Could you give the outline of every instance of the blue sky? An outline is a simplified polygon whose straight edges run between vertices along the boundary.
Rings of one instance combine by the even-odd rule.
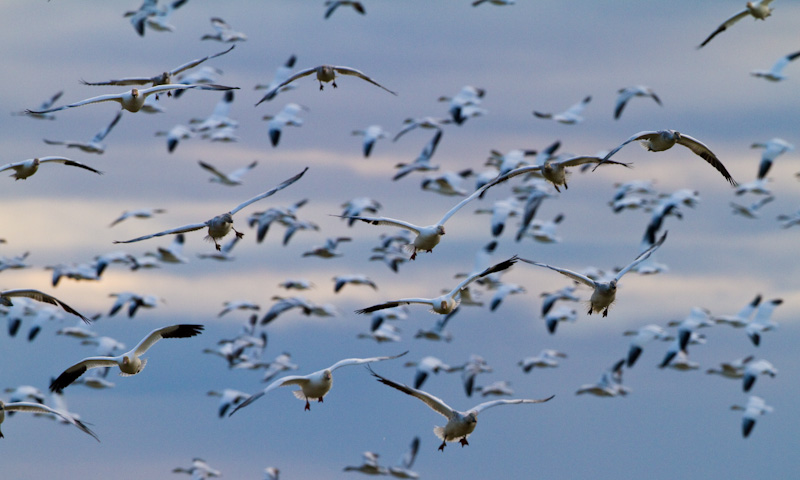
[[[154,74],[227,47],[198,39],[212,30],[208,19],[217,15],[250,37],[230,53],[207,63],[224,71],[218,83],[239,87],[230,115],[240,122],[238,143],[211,143],[196,137],[181,143],[172,155],[156,132],[210,113],[221,94],[194,90],[177,99],[162,97],[165,114],[126,113],[106,140],[106,153],[97,156],[43,143],[41,139],[88,140],[114,117],[118,106],[107,103],[60,111],[54,122],[7,115],[0,137],[5,163],[46,155],[64,155],[105,172],[101,177],[73,167],[47,166],[25,182],[0,177],[1,256],[28,252],[31,268],[0,272],[2,288],[38,288],[52,293],[86,314],[108,313],[114,292],[153,293],[165,300],[155,309],[97,320],[95,330],[132,346],[152,328],[175,323],[203,323],[207,330],[198,338],[160,342],[150,352],[147,370],[129,379],[110,374],[117,387],[99,392],[75,385],[66,389],[66,401],[99,434],[100,444],[73,429],[21,414],[3,422],[3,478],[174,478],[171,469],[201,456],[228,478],[259,478],[267,465],[282,469],[282,478],[352,478],[342,468],[359,463],[364,450],[378,451],[382,464],[394,464],[415,435],[422,439],[415,469],[424,478],[623,478],[646,475],[650,478],[786,478],[797,472],[797,357],[800,262],[796,262],[797,230],[780,228],[775,216],[797,210],[797,151],[778,158],[769,175],[775,198],[754,221],[731,215],[729,201],[743,201],[714,169],[682,147],[656,154],[628,145],[614,157],[634,164],[632,169],[608,167],[572,176],[569,189],[544,202],[536,218],[564,216],[558,245],[513,241],[514,222],[499,239],[497,261],[514,254],[571,269],[621,267],[635,256],[650,215],[637,211],[614,214],[607,205],[617,182],[651,178],[659,191],[698,190],[701,204],[665,221],[670,236],[656,256],[670,271],[654,276],[625,275],[609,317],[586,316],[581,303],[577,320],[549,336],[539,315],[540,294],[569,284],[557,272],[517,264],[502,280],[523,285],[528,293],[508,297],[499,309],[465,308],[448,326],[455,338],[449,344],[413,339],[415,330],[432,326],[437,316],[411,306],[408,319],[396,322],[404,340],[380,345],[355,337],[369,325],[354,309],[406,296],[433,296],[455,284],[454,273],[471,270],[474,253],[491,239],[488,216],[471,213],[511,194],[503,185],[450,219],[443,243],[395,272],[367,258],[379,235],[395,229],[358,224],[350,228],[334,216],[351,197],[372,196],[383,204],[382,215],[431,224],[459,200],[419,190],[420,173],[392,182],[395,163],[413,161],[432,134],[414,129],[396,142],[381,139],[368,160],[351,131],[375,123],[396,134],[407,117],[445,116],[446,104],[435,101],[468,85],[484,88],[486,115],[446,129],[433,160],[444,170],[481,169],[491,150],[540,149],[559,139],[562,151],[588,155],[613,148],[638,131],[671,128],[706,142],[741,184],[755,178],[761,153],[749,144],[778,137],[797,144],[798,65],[788,65],[785,82],[771,83],[749,76],[797,48],[798,4],[778,1],[766,22],[743,19],[700,50],[694,48],[745,2],[672,2],[669,10],[654,2],[520,1],[512,7],[470,6],[470,2],[365,1],[365,17],[344,8],[325,21],[323,1],[218,2],[192,0],[173,14],[174,33],[149,32],[141,39],[122,15],[140,2],[34,2],[13,0],[1,7],[7,22],[0,36],[6,73],[0,81],[0,109],[10,113],[34,107],[61,89],[66,103],[126,88],[82,86],[79,81]],[[332,392],[308,413],[286,388],[275,390],[229,419],[216,418],[217,400],[204,394],[227,387],[254,393],[264,387],[257,372],[229,370],[222,360],[200,352],[239,332],[248,315],[240,311],[217,319],[224,301],[248,298],[268,310],[273,295],[288,295],[276,285],[289,277],[309,278],[317,287],[301,294],[318,303],[333,303],[340,315],[319,319],[286,313],[267,327],[266,361],[287,350],[304,375],[343,359],[408,352],[409,361],[432,355],[455,365],[478,353],[495,369],[478,383],[511,380],[516,397],[557,396],[545,405],[503,407],[484,412],[467,448],[452,444],[441,454],[431,429],[445,420],[416,400],[377,383],[360,366],[337,370]],[[631,395],[609,399],[574,395],[580,385],[593,382],[628,349],[627,329],[683,319],[695,305],[717,314],[735,313],[756,294],[785,300],[772,317],[781,326],[754,348],[742,332],[721,325],[704,330],[708,343],[689,349],[700,370],[685,372],[656,368],[668,344],[649,343],[636,366],[623,374]],[[112,265],[99,282],[63,280],[53,289],[47,265],[85,261],[120,248],[111,242],[209,219],[309,166],[299,183],[237,214],[236,224],[245,234],[231,263],[217,263],[195,257],[214,248],[199,231],[187,234],[185,251],[190,263],[136,271]],[[26,384],[46,389],[50,378],[93,351],[54,332],[75,319],[49,323],[34,343],[0,334],[3,388]],[[747,399],[738,382],[704,374],[704,369],[750,354],[772,361],[779,376],[759,378],[752,392],[774,407],[745,441],[740,435],[740,414],[728,408]],[[310,77],[296,81],[297,88],[253,108],[263,93],[252,89],[295,53],[298,69],[328,63],[358,68],[399,95],[395,96],[348,76],[321,92]],[[317,223],[320,231],[300,232],[284,247],[279,226],[260,245],[245,220],[252,212],[305,199],[299,218]],[[285,128],[278,148],[271,147],[262,115],[276,114],[288,101],[307,106],[302,128]],[[457,373],[430,378],[423,388],[462,410],[483,400],[465,396]],[[230,171],[258,159],[259,164],[237,188],[211,184],[198,159]],[[545,348],[560,349],[569,355],[558,368],[524,374],[516,362]],[[617,122],[612,116],[617,89],[636,84],[652,86],[664,104],[634,98]],[[569,126],[535,118],[531,111],[560,111],[591,94],[583,123]],[[302,253],[331,236],[352,236],[335,259],[302,258]],[[378,285],[378,291],[352,285],[334,295],[332,276],[347,273],[367,273]],[[168,211],[151,220],[132,220],[107,228],[123,210],[157,206]],[[376,371],[396,381],[412,383],[414,371],[395,361],[374,365]],[[135,256],[169,243],[168,238],[123,246]]]

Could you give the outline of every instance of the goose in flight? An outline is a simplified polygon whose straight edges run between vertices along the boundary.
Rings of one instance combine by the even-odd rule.
[[[533,112],[533,115],[539,118],[546,119],[551,119],[564,124],[576,124],[581,122],[585,119],[580,115],[591,100],[591,96],[586,96],[582,101],[572,106],[564,112],[555,114],[536,111]]]
[[[323,83],[332,82],[333,89],[338,87],[335,80],[337,72],[340,75],[356,76],[374,85],[379,87],[392,94],[397,96],[397,93],[388,89],[360,71],[356,69],[344,66],[322,65],[321,66],[308,68],[298,72],[284,81],[268,93],[276,91],[285,86],[298,79],[309,75],[314,74],[320,85],[320,90],[324,90]]]
[[[170,70],[151,77],[141,76],[143,77],[128,77],[98,82],[89,82],[82,80],[81,83],[85,85],[96,86],[115,85],[119,86],[134,85],[146,85],[151,84],[153,87],[161,85],[168,85],[173,84],[173,78],[182,72],[195,67],[208,60],[226,54],[235,48],[235,44],[228,49],[222,52],[193,60]],[[169,90],[166,94],[170,95]]]
[[[346,0],[327,0],[325,3],[326,8],[326,12],[323,18],[327,19],[331,16],[338,7],[342,7],[346,6],[351,7],[358,13],[362,15],[366,13],[362,3],[358,1]]]
[[[216,32],[215,34],[206,34],[201,37],[201,40],[214,40],[227,43],[247,40],[247,35],[242,32],[234,31],[232,27],[221,18],[217,17],[214,17],[210,19],[212,26]]]
[[[40,302],[46,303],[60,307],[66,312],[77,316],[82,319],[85,324],[90,324],[91,320],[68,305],[55,297],[35,289],[15,289],[11,290],[0,291],[0,304],[9,307],[14,306],[10,298],[19,297],[25,297]]]
[[[230,173],[226,174],[222,172],[212,165],[202,161],[198,161],[199,165],[204,169],[214,175],[208,180],[213,183],[219,183],[223,185],[232,186],[241,185],[242,183],[241,178],[256,166],[258,162],[254,161],[248,165],[235,170]]]
[[[747,2],[745,8],[728,19],[723,23],[708,37],[696,48],[701,48],[711,41],[716,35],[724,31],[728,28],[732,26],[740,20],[750,15],[755,19],[765,20],[766,18],[770,16],[773,9],[768,6],[772,0],[762,0],[759,2]]]
[[[188,85],[176,84],[165,84],[143,89],[134,88],[128,91],[116,94],[109,94],[97,96],[67,105],[62,106],[39,111],[27,110],[26,112],[37,114],[43,114],[81,106],[89,104],[112,101],[117,102],[121,105],[122,109],[132,112],[137,112],[142,109],[148,96],[152,94],[157,94],[161,92],[168,92],[174,90],[180,90],[198,88],[205,90],[231,90],[240,88],[210,84],[192,84]]]
[[[618,90],[618,95],[615,107],[614,115],[614,119],[618,120],[628,101],[634,97],[651,97],[658,105],[662,105],[661,100],[650,87],[639,85],[635,85]]]
[[[419,478],[419,474],[411,470],[419,448],[420,441],[419,437],[415,437],[411,443],[408,451],[404,453],[396,465],[388,467],[390,475],[397,478],[414,479]]]
[[[531,173],[539,173],[549,182],[553,185],[556,191],[560,192],[559,185],[563,186],[568,189],[567,180],[568,173],[566,169],[569,167],[591,164],[604,164],[611,163],[624,166],[630,168],[630,164],[612,161],[594,156],[570,156],[565,158],[555,157],[548,158],[543,165],[530,165],[519,167],[504,174],[489,182],[490,187],[496,185],[516,176]]]
[[[54,156],[47,156],[45,157],[33,158],[0,166],[0,172],[8,170],[15,170],[11,176],[17,180],[24,180],[36,173],[41,165],[45,163],[58,163],[69,166],[79,167],[98,174],[103,173],[79,162],[64,157]]]
[[[435,435],[441,439],[442,443],[437,449],[443,451],[447,442],[459,441],[462,447],[468,445],[467,437],[474,431],[477,424],[477,417],[482,411],[495,406],[529,403],[542,403],[551,400],[555,395],[541,399],[501,399],[481,403],[466,411],[459,411],[452,408],[442,400],[426,392],[390,380],[376,373],[368,366],[371,373],[380,382],[417,398],[448,420],[444,427],[437,426],[434,430]]]
[[[785,67],[792,61],[800,56],[800,51],[797,51],[784,56],[774,63],[770,70],[756,70],[749,72],[753,76],[763,78],[770,81],[776,82],[784,80],[787,78],[782,72]]]
[[[243,238],[243,233],[236,231],[233,227],[233,215],[242,209],[257,201],[268,197],[289,186],[301,178],[308,168],[307,166],[303,171],[274,188],[258,195],[242,203],[230,211],[216,216],[211,219],[204,222],[191,224],[176,228],[124,241],[114,241],[114,243],[131,243],[170,234],[176,234],[208,228],[208,238],[214,242],[217,251],[221,250],[218,240],[225,237],[232,229],[238,238]]]
[[[0,399],[0,426],[5,419],[5,411],[10,413],[19,411],[26,412],[31,412],[35,414],[51,414],[63,419],[63,421],[74,425],[82,431],[96,439],[99,443],[99,439],[93,431],[88,428],[85,424],[68,413],[57,410],[40,403],[28,402],[17,402],[5,403]],[[0,430],[0,439],[5,437]]]
[[[396,307],[401,305],[418,304],[431,305],[431,311],[440,314],[449,314],[459,305],[461,291],[474,281],[493,273],[505,270],[511,267],[519,258],[515,256],[488,268],[481,272],[474,273],[466,278],[451,291],[435,298],[407,298],[376,305],[355,311],[359,314],[371,313],[379,310]]]
[[[52,107],[55,102],[63,95],[63,89],[46,100],[42,102],[38,108],[38,110],[46,110]],[[32,113],[27,110],[12,113],[12,115],[19,116],[23,115],[28,116],[32,118],[41,119],[54,120],[56,116],[47,114],[36,114]]]
[[[122,110],[116,114],[116,115],[109,125],[108,125],[98,132],[95,135],[89,142],[65,141],[56,141],[44,139],[44,142],[49,145],[64,145],[68,148],[77,148],[87,153],[93,153],[100,154],[104,153],[105,146],[102,142],[118,122],[122,115]]]
[[[783,303],[783,299],[777,298],[761,304],[758,308],[753,319],[745,327],[745,332],[755,346],[759,346],[760,342],[760,337],[762,333],[777,327],[777,324],[770,319],[775,308]]]
[[[463,207],[472,200],[480,196],[489,188],[494,184],[489,183],[485,185],[467,197],[462,200],[447,212],[444,215],[436,224],[425,226],[420,226],[401,220],[385,217],[373,217],[341,215],[332,215],[342,218],[359,220],[374,225],[388,225],[408,230],[417,235],[412,243],[408,246],[414,250],[410,259],[415,260],[417,251],[424,251],[431,252],[434,247],[439,244],[441,238],[445,233],[444,223],[449,219]]]
[[[751,432],[756,422],[757,417],[766,413],[770,413],[774,410],[772,406],[768,406],[762,398],[757,396],[750,396],[746,405],[744,406],[736,405],[730,406],[731,410],[735,410],[744,411],[742,422],[742,434],[744,438],[747,438]]]
[[[51,392],[60,392],[76,380],[89,369],[95,368],[119,366],[121,376],[129,376],[137,374],[143,370],[148,360],[139,357],[147,352],[155,343],[164,338],[186,338],[195,336],[201,333],[204,328],[204,325],[178,324],[156,329],[141,340],[132,350],[117,356],[98,356],[86,358],[68,368],[49,384]]]
[[[383,138],[387,138],[392,135],[383,129],[380,125],[371,125],[366,128],[352,131],[352,135],[360,135],[364,136],[363,145],[363,153],[365,158],[369,157],[376,141]]]
[[[288,79],[296,61],[296,56],[292,55],[284,64],[279,67],[270,83],[265,85],[262,84],[256,85],[255,90],[267,89],[267,93],[255,104],[256,106],[265,101],[270,101],[281,91],[285,91],[297,88],[293,85],[288,85],[278,89],[278,85]]]
[[[706,145],[694,138],[674,130],[660,130],[658,131],[643,131],[634,135],[615,148],[606,155],[600,163],[594,167],[595,169],[606,161],[624,146],[635,141],[639,141],[646,150],[656,152],[668,150],[676,144],[683,145],[705,160],[725,177],[726,180],[733,186],[738,185],[722,163]]]
[[[524,262],[543,267],[556,271],[570,278],[576,282],[582,283],[594,289],[589,304],[588,314],[590,315],[594,312],[602,312],[603,317],[607,316],[609,307],[614,303],[618,282],[622,276],[645,260],[657,249],[661,246],[667,237],[666,231],[660,239],[649,248],[638,255],[630,264],[623,268],[609,281],[599,280],[594,280],[582,274],[563,268],[556,267],[522,258],[518,259]]]
[[[366,364],[374,362],[394,359],[406,355],[407,351],[397,355],[366,358],[350,358],[341,360],[322,370],[306,375],[291,375],[280,378],[261,391],[254,394],[234,409],[229,415],[233,415],[236,411],[247,406],[268,392],[282,386],[297,385],[301,388],[292,392],[299,400],[305,400],[305,410],[310,410],[310,400],[316,399],[319,403],[323,403],[323,398],[330,390],[332,386],[332,372],[339,368],[347,366]]]

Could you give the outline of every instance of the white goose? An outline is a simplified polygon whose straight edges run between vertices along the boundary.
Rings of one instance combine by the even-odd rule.
[[[292,392],[299,400],[305,400],[305,410],[310,410],[310,401],[315,399],[322,404],[324,396],[330,391],[332,384],[332,372],[339,368],[347,366],[366,364],[373,362],[395,359],[408,353],[407,351],[398,355],[366,358],[350,358],[341,360],[322,370],[306,375],[291,375],[280,378],[261,391],[252,395],[232,411],[230,415],[252,403],[259,398],[270,391],[283,386],[297,385],[301,388]]]
[[[477,424],[477,416],[483,411],[489,408],[502,405],[541,403],[549,401],[554,395],[541,399],[501,399],[481,403],[464,412],[453,409],[442,400],[426,392],[388,380],[370,369],[370,373],[380,382],[417,398],[448,420],[444,427],[436,426],[433,432],[443,441],[438,450],[443,451],[447,442],[459,441],[462,447],[468,445],[467,437],[474,431]]]
[[[137,374],[142,371],[148,360],[139,358],[151,347],[160,340],[166,338],[186,338],[195,336],[200,334],[204,328],[204,325],[184,324],[177,324],[153,330],[145,337],[131,350],[123,354],[112,357],[104,356],[88,357],[68,368],[50,383],[51,392],[60,392],[78,378],[89,369],[104,367],[119,366],[121,376],[129,376]]]
[[[47,157],[32,158],[0,166],[0,172],[8,170],[14,170],[14,173],[10,176],[16,180],[24,180],[36,173],[41,165],[47,163],[59,163],[68,166],[72,166],[82,168],[97,174],[103,173],[79,162],[64,157],[56,156],[45,156]]]
[[[57,410],[40,403],[26,402],[17,402],[5,403],[0,399],[0,426],[5,419],[5,412],[18,412],[16,411],[26,412],[50,414],[54,415],[62,419],[67,423],[73,424],[82,431],[96,439],[99,443],[99,439],[94,432],[87,427],[84,423],[65,412]],[[0,430],[0,439],[5,437]]]
[[[300,78],[314,74],[320,85],[320,90],[324,90],[323,83],[332,82],[333,88],[338,88],[335,79],[337,73],[341,75],[355,76],[372,84],[379,87],[392,94],[397,96],[397,93],[386,88],[359,70],[349,67],[344,66],[322,65],[321,66],[308,68],[300,71],[293,75],[273,89],[277,90]]]
[[[242,209],[257,201],[268,197],[289,186],[301,178],[308,168],[307,166],[303,171],[280,184],[272,189],[258,195],[242,203],[228,212],[216,216],[204,222],[191,224],[148,235],[143,236],[124,241],[114,241],[114,243],[131,243],[170,234],[176,234],[208,228],[208,234],[207,238],[213,241],[217,251],[221,250],[218,240],[225,237],[232,229],[238,238],[243,238],[243,233],[236,231],[233,227],[233,215]]]

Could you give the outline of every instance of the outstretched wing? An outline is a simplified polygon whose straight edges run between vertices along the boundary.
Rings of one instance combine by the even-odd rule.
[[[690,136],[681,133],[677,141],[677,142],[693,151],[696,154],[705,160],[724,176],[727,181],[733,186],[737,186],[737,182],[732,177],[720,160],[715,156],[707,146],[698,140]]]
[[[372,313],[372,312],[384,309],[392,308],[403,305],[415,304],[419,304],[432,305],[433,303],[432,299],[422,298],[407,298],[376,305],[371,306],[366,308],[354,311],[358,314]]]
[[[298,174],[285,181],[279,185],[244,202],[233,209],[229,213],[233,215],[242,209],[259,200],[266,198],[291,185],[302,177],[308,169],[307,167]]]
[[[111,101],[121,102],[123,94],[107,94],[94,97],[77,102],[71,104],[39,111],[30,110],[26,110],[27,113],[41,114],[64,110],[64,109],[82,106],[87,104]]]
[[[397,94],[396,92],[392,91],[381,85],[369,77],[359,70],[348,67],[340,66],[334,66],[333,69],[337,72],[343,75],[347,75],[356,76],[374,85],[379,87],[392,94],[396,96]]]
[[[313,67],[299,71],[284,81],[268,93],[268,94],[273,91],[278,91],[282,87],[298,79],[309,75],[316,72],[318,67]]]
[[[155,237],[164,236],[164,235],[182,233],[198,230],[208,226],[208,220],[206,222],[191,224],[160,232],[153,234],[147,235],[124,241],[115,241],[112,243],[131,243],[140,241]]]
[[[14,411],[24,411],[38,413],[47,413],[55,415],[74,425],[82,431],[93,437],[99,442],[99,439],[93,431],[88,428],[85,424],[65,412],[54,409],[43,404],[30,402],[14,402],[12,403],[4,404],[1,410]]]
[[[98,174],[102,174],[103,173],[93,168],[81,163],[67,158],[61,157],[42,157],[39,159],[40,163],[51,162],[60,163],[68,166],[72,166],[82,168]]]
[[[546,398],[540,399],[501,399],[485,402],[473,407],[470,411],[478,414],[482,411],[489,408],[500,405],[518,404],[529,403],[543,403],[548,401],[552,399],[556,395],[552,395]]]
[[[331,215],[337,217],[349,219],[360,220],[367,223],[375,225],[388,225],[405,229],[413,232],[418,235],[420,231],[420,227],[405,221],[384,217],[371,217],[357,216],[335,215]]]
[[[0,297],[4,298],[11,297],[26,297],[37,301],[51,304],[60,307],[66,311],[81,318],[87,324],[91,323],[91,320],[80,313],[62,301],[53,296],[34,289],[15,289],[0,292]]]
[[[212,55],[193,60],[173,69],[169,73],[172,75],[176,75],[184,71],[194,67],[204,62],[209,59],[218,57],[227,53],[234,49],[235,44],[228,49],[222,52]]]
[[[646,250],[641,253],[628,265],[622,269],[616,274],[615,279],[617,281],[626,273],[648,258],[654,251],[662,245],[665,240],[667,236],[667,232],[665,232],[658,241],[654,243]]]
[[[309,380],[307,376],[300,376],[292,375],[283,377],[275,381],[261,391],[254,394],[249,397],[230,412],[229,416],[232,416],[236,411],[249,405],[270,391],[283,386],[295,384],[300,385],[308,382]]]
[[[213,166],[200,160],[198,162],[201,167],[221,179],[227,179],[227,175],[221,172]]]
[[[64,371],[55,379],[50,384],[50,391],[59,393],[76,380],[89,369],[94,368],[117,366],[121,358],[119,357],[105,357],[99,356],[97,357],[88,357],[71,366]]]
[[[456,294],[465,288],[471,283],[490,274],[506,270],[516,263],[519,258],[516,256],[513,257],[489,267],[482,271],[469,276],[458,285],[451,293],[452,296]]]
[[[137,356],[144,354],[151,346],[161,339],[170,338],[186,338],[198,335],[204,330],[204,326],[195,324],[178,324],[153,330],[149,335],[141,340],[134,349],[134,354]]]
[[[708,37],[696,48],[701,48],[711,41],[716,35],[724,31],[731,26],[749,14],[748,9],[746,9],[739,12],[727,20],[722,24]]]
[[[402,392],[415,397],[419,399],[435,411],[449,419],[455,411],[442,400],[435,396],[421,390],[415,389],[406,385],[394,382],[376,373],[367,365],[368,369],[373,376],[377,378],[379,382],[394,388]]]
[[[518,259],[522,261],[531,264],[551,269],[560,273],[572,279],[577,282],[582,283],[593,288],[594,288],[595,284],[593,280],[586,276],[568,269],[556,267],[549,265],[521,258]]]
[[[438,223],[438,225],[443,225],[447,220],[468,203],[474,199],[482,196],[487,189],[496,184],[493,182],[489,182],[462,200],[447,212],[445,214]]]
[[[406,355],[409,351],[406,351],[400,354],[392,356],[386,356],[367,358],[354,358],[344,359],[337,362],[327,369],[333,371],[341,367],[353,365],[357,365],[393,359]]]
[[[122,115],[122,110],[120,110],[110,124],[101,130],[93,137],[92,142],[101,142],[119,121]]]

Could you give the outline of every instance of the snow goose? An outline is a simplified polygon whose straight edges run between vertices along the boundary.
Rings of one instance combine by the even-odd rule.
[[[350,7],[358,13],[365,16],[365,10],[361,2],[357,1],[347,0],[328,0],[325,2],[326,10],[324,17],[326,20],[331,16],[338,7]]]
[[[786,55],[774,63],[770,70],[756,70],[749,72],[753,76],[763,78],[770,81],[776,82],[781,81],[787,78],[782,72],[785,67],[792,61],[796,59],[800,54],[800,50]]]
[[[293,68],[296,61],[296,56],[292,55],[282,66],[278,67],[274,76],[270,83],[265,85],[259,84],[254,88],[257,90],[266,89],[267,93],[255,104],[256,106],[265,101],[270,101],[281,91],[288,91],[297,87],[293,85],[287,85],[279,89],[278,86],[290,77]]]
[[[89,369],[94,368],[119,366],[121,376],[130,376],[141,372],[148,361],[139,357],[160,340],[166,338],[186,338],[195,336],[201,333],[204,328],[204,325],[178,324],[156,329],[145,337],[131,350],[123,354],[113,357],[99,356],[86,358],[65,370],[50,385],[50,391],[55,392],[60,392],[78,378]]]
[[[306,375],[292,375],[283,377],[272,383],[263,390],[252,395],[246,400],[235,408],[229,415],[233,415],[236,411],[249,405],[268,392],[277,388],[290,385],[297,385],[301,388],[292,392],[299,400],[305,400],[305,410],[310,410],[310,400],[316,399],[320,404],[332,387],[332,372],[342,367],[395,359],[408,353],[407,351],[397,355],[366,358],[350,358],[341,360],[322,370]]]
[[[315,67],[307,68],[296,73],[277,86],[274,90],[277,90],[300,78],[314,74],[320,86],[320,90],[324,90],[323,83],[332,82],[333,88],[338,88],[335,79],[337,74],[351,76],[355,76],[372,84],[396,96],[397,93],[386,88],[359,70],[349,67],[344,66],[323,65]]]
[[[344,467],[343,471],[356,471],[368,475],[388,475],[388,468],[378,465],[378,454],[370,451],[366,451],[362,453],[363,463],[357,466],[348,466]]]
[[[646,150],[656,152],[668,150],[676,144],[683,145],[702,158],[722,174],[727,181],[733,186],[738,185],[722,163],[707,146],[698,140],[692,137],[674,130],[659,130],[657,131],[644,131],[637,133],[609,152],[594,168],[601,165],[617,152],[623,147],[628,144],[635,141],[639,141]]]
[[[131,243],[170,234],[176,234],[208,228],[208,238],[213,241],[217,251],[221,250],[218,240],[225,237],[232,229],[238,238],[243,238],[243,233],[236,231],[233,227],[233,215],[242,209],[259,200],[266,198],[291,185],[302,177],[309,167],[306,167],[303,171],[280,184],[272,189],[258,195],[244,202],[227,212],[214,217],[204,222],[191,224],[148,235],[143,236],[124,241],[114,241],[114,243]]]
[[[418,399],[449,420],[444,427],[437,426],[434,430],[435,435],[443,441],[438,450],[443,451],[447,442],[459,441],[462,447],[468,445],[467,437],[474,431],[477,424],[477,416],[483,411],[489,408],[502,405],[543,403],[549,401],[555,395],[541,399],[501,399],[481,403],[466,411],[459,411],[452,408],[442,400],[428,393],[390,380],[376,373],[368,367],[371,373],[380,382]]]
[[[62,412],[40,403],[26,402],[17,402],[5,403],[0,399],[0,426],[5,418],[5,412],[14,412],[19,411],[36,413],[52,414],[62,419],[67,423],[73,424],[82,431],[96,439],[99,443],[99,439],[94,432],[87,427],[84,423],[68,414],[67,412]],[[0,430],[0,439],[5,437]]]
[[[222,172],[212,165],[202,161],[198,161],[198,164],[204,169],[214,175],[214,176],[208,180],[213,183],[219,183],[223,185],[232,186],[241,185],[242,183],[241,178],[256,166],[258,162],[254,161],[246,166],[237,169],[227,174]]]
[[[14,170],[14,173],[10,176],[16,180],[24,180],[36,173],[41,165],[47,163],[59,163],[68,166],[78,167],[99,174],[103,173],[82,163],[64,157],[56,156],[47,156],[45,157],[33,158],[0,166],[0,172],[8,170]]]
[[[754,2],[748,1],[744,10],[737,13],[724,22],[696,48],[701,48],[711,41],[716,35],[726,30],[742,19],[750,15],[755,19],[765,20],[766,18],[770,16],[773,9],[768,6],[772,0],[762,0],[759,2]]]
[[[770,319],[775,308],[783,303],[782,299],[778,298],[763,303],[759,306],[753,319],[745,327],[745,332],[755,346],[759,346],[761,334],[764,332],[777,328],[777,324]]]
[[[231,26],[222,19],[218,17],[212,17],[210,20],[212,26],[216,32],[215,34],[206,34],[201,37],[201,40],[215,40],[221,42],[227,43],[247,40],[247,35],[242,32],[234,31]]]
[[[57,306],[61,308],[68,313],[78,316],[83,322],[87,324],[91,323],[91,320],[68,305],[55,297],[35,289],[13,289],[11,290],[0,291],[0,305],[12,306],[13,304],[10,298],[21,297],[29,298],[36,301],[46,303]]]
[[[577,103],[564,112],[555,114],[536,111],[533,112],[533,115],[539,118],[546,119],[551,119],[564,124],[576,124],[581,122],[585,119],[580,115],[591,100],[591,96],[586,96],[583,100]]]
[[[588,313],[590,315],[594,312],[602,312],[603,317],[607,316],[609,307],[614,303],[617,288],[617,284],[623,275],[650,256],[653,252],[661,246],[667,237],[666,231],[663,236],[648,249],[638,255],[630,264],[623,268],[609,281],[602,281],[594,280],[585,275],[563,268],[555,267],[525,259],[519,258],[521,261],[553,270],[558,272],[577,282],[582,283],[592,288],[593,292],[590,301]]]
[[[375,305],[355,311],[359,314],[371,313],[375,311],[394,307],[402,305],[417,304],[430,305],[432,313],[447,314],[453,311],[460,304],[460,292],[471,283],[480,278],[495,272],[506,270],[516,263],[518,258],[516,256],[487,268],[481,272],[472,274],[466,278],[451,291],[435,298],[407,298]]]
[[[110,132],[120,119],[122,115],[122,110],[116,114],[116,115],[109,125],[108,125],[98,132],[95,135],[89,142],[65,141],[56,141],[44,139],[44,142],[49,145],[64,145],[68,148],[77,148],[84,152],[88,153],[103,154],[105,150],[105,146],[102,142],[103,140]]]
[[[614,113],[614,119],[617,120],[620,116],[628,101],[634,97],[651,97],[658,105],[662,105],[660,99],[650,87],[639,85],[627,87],[619,90]]]
[[[408,451],[404,453],[396,465],[388,467],[390,475],[397,478],[410,479],[415,479],[419,478],[419,474],[411,470],[419,448],[420,441],[419,437],[415,437],[411,443]]]
[[[751,432],[755,424],[757,417],[766,413],[770,413],[773,411],[773,407],[766,405],[765,401],[760,397],[754,396],[750,396],[746,405],[744,406],[736,405],[730,406],[731,410],[735,410],[744,411],[742,422],[742,434],[744,438],[747,438]]]
[[[392,135],[379,125],[371,125],[366,128],[352,131],[352,135],[360,135],[364,137],[363,142],[363,154],[365,158],[369,157],[376,141],[380,139],[387,138]]]

